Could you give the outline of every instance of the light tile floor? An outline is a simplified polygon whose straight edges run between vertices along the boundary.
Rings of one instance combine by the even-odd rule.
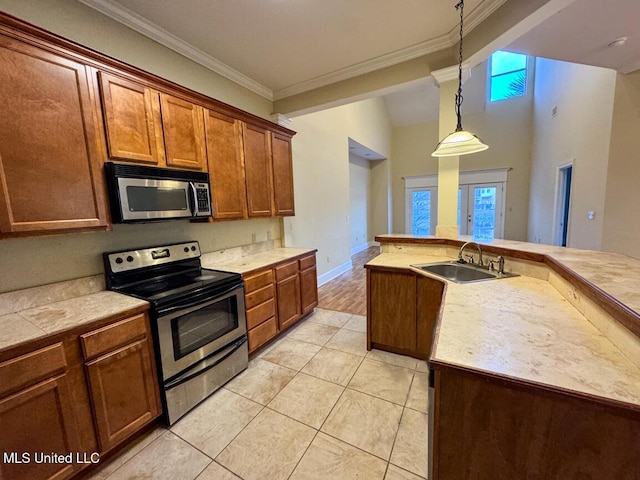
[[[427,469],[427,378],[425,362],[385,352],[366,350],[366,317],[317,308],[314,313],[279,340],[252,359],[247,370],[224,386],[169,429],[159,427],[136,441],[90,476],[94,480],[148,479],[203,480],[260,480],[361,479],[372,480],[425,479]]]

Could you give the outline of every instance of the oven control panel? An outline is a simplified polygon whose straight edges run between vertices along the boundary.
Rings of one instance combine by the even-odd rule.
[[[201,253],[198,241],[184,243],[136,250],[111,253],[106,255],[109,267],[112,273],[118,273],[171,262],[200,257]]]

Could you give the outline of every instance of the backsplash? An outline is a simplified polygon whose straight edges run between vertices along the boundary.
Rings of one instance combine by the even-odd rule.
[[[191,223],[187,221],[179,221],[124,225],[114,225],[112,232],[104,232],[4,239],[0,241],[0,293],[104,274],[102,253],[107,252],[195,240],[199,242],[203,253],[225,251],[227,255],[246,255],[250,252],[256,253],[272,247],[270,245],[280,246],[282,235],[282,222],[280,218],[267,218],[214,223]],[[0,311],[5,309],[1,296],[0,301]]]

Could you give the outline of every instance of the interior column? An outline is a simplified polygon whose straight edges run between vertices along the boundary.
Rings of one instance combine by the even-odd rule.
[[[458,218],[459,162],[459,156],[453,157],[439,157],[438,162],[438,195],[436,236],[446,238],[459,238]],[[431,72],[439,88],[439,139],[443,139],[455,130],[457,125],[457,117],[455,111],[455,97],[458,87],[458,65],[447,68]],[[469,68],[463,65],[463,81],[467,79],[469,74]]]

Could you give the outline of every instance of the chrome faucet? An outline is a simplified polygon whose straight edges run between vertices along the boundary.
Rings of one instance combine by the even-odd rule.
[[[498,265],[498,274],[503,274],[504,272],[504,264],[505,262],[503,256],[499,256],[494,259],[489,261],[489,263],[488,267],[489,271],[494,271],[494,264],[497,263]]]
[[[473,263],[473,257],[471,257],[469,262],[465,261],[463,257],[463,252],[466,247],[470,245],[474,245],[477,249],[479,254],[478,261],[477,265],[481,267],[484,266],[483,262],[482,251],[480,245],[475,242],[470,241],[465,243],[460,247],[458,255],[458,263]]]

